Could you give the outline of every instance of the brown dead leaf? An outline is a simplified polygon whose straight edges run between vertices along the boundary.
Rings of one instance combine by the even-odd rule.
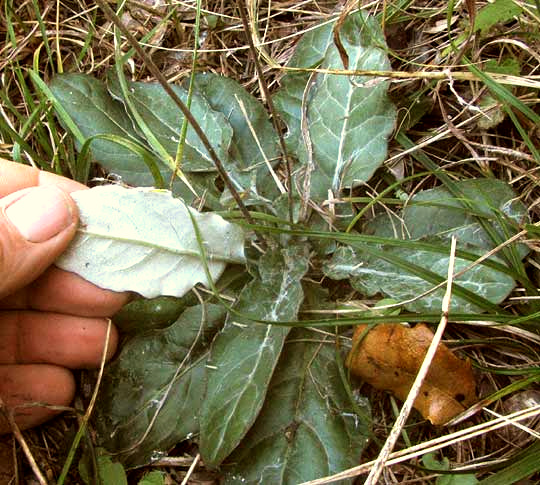
[[[353,347],[348,356],[346,364],[352,373],[378,389],[390,391],[403,401],[407,396],[433,337],[432,331],[425,324],[418,324],[412,328],[399,324],[382,324],[371,329],[364,335],[367,325],[358,325],[353,336]],[[440,344],[414,405],[419,412],[434,425],[444,424],[476,402],[475,382],[470,362],[459,359],[444,345]]]

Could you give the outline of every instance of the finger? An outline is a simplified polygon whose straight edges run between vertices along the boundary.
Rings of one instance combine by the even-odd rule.
[[[0,396],[8,410],[13,410],[16,423],[23,430],[40,424],[50,419],[60,412],[45,407],[44,404],[55,406],[69,406],[74,396],[76,387],[73,376],[69,370],[57,366],[41,364],[43,365],[0,365]],[[4,417],[0,415],[0,434],[10,432],[10,427]],[[41,405],[24,406],[32,403],[41,404]]]
[[[78,219],[77,205],[68,194],[55,186],[31,188],[16,192],[0,200],[0,275],[0,298],[24,286],[35,279],[64,251],[75,233]]]
[[[62,270],[53,266],[45,271],[42,275],[29,285],[0,301],[0,309],[30,309],[92,317],[109,317],[113,315],[130,300],[132,294],[125,292],[115,292],[100,288],[73,273]]]
[[[25,311],[2,311],[0,315],[0,364],[19,364],[42,363],[53,364],[74,369],[79,368],[94,368],[100,365],[105,344],[108,325],[107,319],[101,318],[88,318],[52,313]],[[112,325],[107,350],[107,360],[113,356],[118,342],[118,335],[116,329]]]
[[[76,190],[81,190],[86,188],[84,185],[69,179],[28,166],[18,163],[8,161],[0,158],[0,197],[4,197],[16,191],[35,186],[54,185],[69,193]]]

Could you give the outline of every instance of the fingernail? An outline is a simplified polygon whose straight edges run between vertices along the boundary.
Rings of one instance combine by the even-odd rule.
[[[59,189],[53,186],[47,187],[37,187],[31,190],[21,198],[16,201],[5,210],[6,215],[24,238],[29,241],[36,243],[45,242],[56,235],[69,226],[72,222],[72,213],[65,194]]]

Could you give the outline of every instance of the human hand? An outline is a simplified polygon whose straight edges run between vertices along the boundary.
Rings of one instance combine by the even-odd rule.
[[[78,210],[68,193],[85,187],[73,181],[23,165],[0,160],[0,397],[7,408],[14,409],[15,420],[21,429],[38,425],[54,416],[58,412],[42,406],[17,407],[25,403],[45,403],[58,406],[68,406],[75,394],[75,382],[70,369],[98,367],[101,361],[107,330],[107,317],[111,316],[127,302],[129,295],[100,289],[76,275],[56,268],[52,264],[68,245],[77,230]],[[115,353],[118,337],[113,326],[107,351],[107,359]],[[0,415],[0,434],[10,431],[7,421]]]

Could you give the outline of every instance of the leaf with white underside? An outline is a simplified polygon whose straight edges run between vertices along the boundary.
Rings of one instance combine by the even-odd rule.
[[[56,261],[56,265],[65,270],[74,272],[98,286],[116,291],[134,291],[148,298],[161,295],[182,296],[198,283],[209,285],[204,266],[205,259],[212,280],[219,278],[227,263],[244,263],[244,239],[242,230],[216,214],[208,213],[199,213],[172,196],[170,192],[148,188],[129,189],[118,185],[109,185],[71,193],[78,206],[80,214],[80,226],[74,239],[62,256]],[[203,259],[194,222],[200,234],[205,253]]]
[[[308,268],[308,246],[291,246],[281,251],[269,251],[260,260],[258,266],[259,276],[245,287],[235,305],[235,314],[230,313],[224,329],[213,342],[209,362],[207,393],[202,405],[200,422],[201,430],[199,445],[201,456],[208,467],[218,466],[241,441],[252,425],[263,405],[271,378],[290,327],[257,324],[248,318],[270,321],[288,321],[296,319],[298,311],[303,299],[301,280]]]

